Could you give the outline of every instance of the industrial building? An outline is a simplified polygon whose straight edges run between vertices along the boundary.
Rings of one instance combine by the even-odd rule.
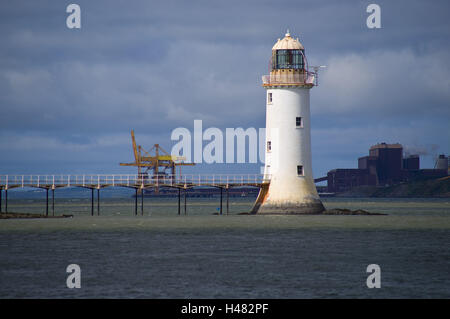
[[[410,155],[403,158],[403,148],[401,144],[391,144],[381,143],[370,147],[368,156],[358,158],[358,169],[334,169],[328,172],[327,177],[327,188],[328,192],[338,193],[348,191],[359,186],[383,186],[394,185],[402,182],[406,182],[422,178],[439,178],[449,175],[449,158],[444,155],[440,155],[437,161],[434,169],[420,169],[420,160],[419,155]]]

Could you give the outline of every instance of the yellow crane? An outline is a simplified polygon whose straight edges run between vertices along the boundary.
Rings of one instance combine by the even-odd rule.
[[[192,166],[196,164],[192,163],[182,163],[187,158],[179,156],[173,156],[166,152],[159,144],[155,144],[147,153],[141,146],[136,144],[134,130],[131,130],[131,138],[135,161],[132,163],[120,163],[121,166],[136,166],[138,169],[138,178],[149,179],[149,171],[152,171],[152,179],[167,178],[167,170],[170,170],[170,178],[174,179],[175,177],[177,166]],[[150,154],[154,149],[155,155]],[[181,167],[180,169],[180,177],[181,175]]]

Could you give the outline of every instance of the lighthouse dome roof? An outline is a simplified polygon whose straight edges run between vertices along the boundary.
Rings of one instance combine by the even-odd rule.
[[[296,39],[292,38],[288,30],[283,39],[278,39],[278,40],[273,47],[272,50],[302,50],[304,49],[303,45],[299,42],[298,38]]]

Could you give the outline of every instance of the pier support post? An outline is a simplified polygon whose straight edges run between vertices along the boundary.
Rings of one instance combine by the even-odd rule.
[[[145,215],[144,214],[144,190],[142,187],[141,192],[141,216]]]
[[[100,214],[100,188],[97,188],[97,213],[99,217]]]
[[[91,188],[91,216],[94,216],[94,188]]]
[[[49,202],[49,196],[48,192],[49,190],[50,189],[46,188],[46,217],[48,217],[49,204],[48,200]]]
[[[178,215],[180,215],[181,209],[181,188],[178,188]]]
[[[138,200],[138,190],[139,189],[135,188],[135,216],[137,216],[137,206],[138,202],[137,204]]]
[[[2,213],[2,194],[3,190],[4,189],[0,188],[0,213]]]
[[[223,202],[223,189],[224,188],[220,187],[220,215],[222,215],[223,211],[222,212]]]
[[[55,216],[55,209],[54,211],[55,201],[54,194],[55,190],[56,189],[52,188],[52,216]]]
[[[184,213],[186,216],[187,212],[187,190],[185,187],[184,192]]]
[[[226,213],[228,216],[229,212],[229,189],[227,186],[226,191]]]

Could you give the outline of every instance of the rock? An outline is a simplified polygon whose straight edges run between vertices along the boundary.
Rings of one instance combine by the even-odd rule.
[[[23,213],[9,212],[7,213],[0,213],[0,219],[12,219],[12,218],[16,219],[21,218],[19,219],[26,218],[62,218],[73,217],[73,215],[65,215],[51,216],[47,216],[43,214]]]
[[[326,215],[386,215],[388,214],[378,213],[374,213],[366,211],[361,209],[356,210],[344,209],[336,208],[334,209],[326,210],[321,214]]]

